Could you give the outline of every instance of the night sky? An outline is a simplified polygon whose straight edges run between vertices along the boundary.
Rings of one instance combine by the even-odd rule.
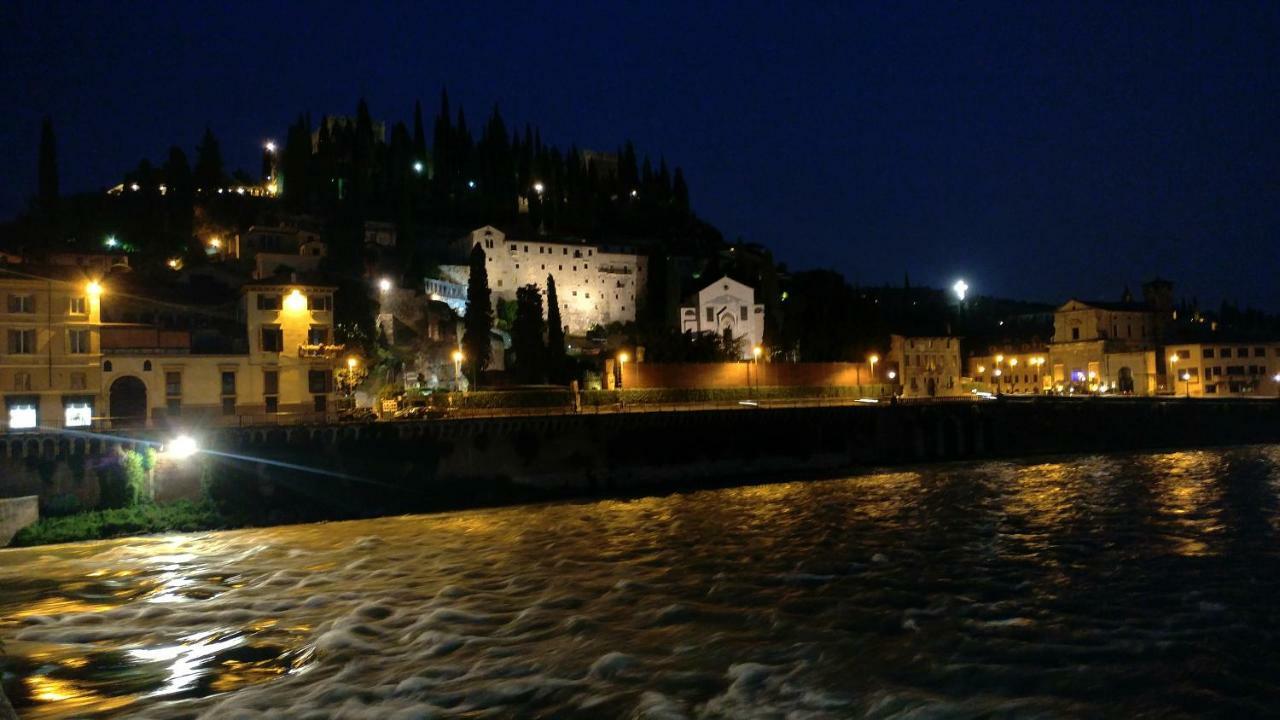
[[[415,98],[434,116],[442,85],[465,107],[473,130],[496,100],[510,126],[533,121],[556,144],[611,150],[627,139],[685,169],[695,210],[727,235],[768,245],[790,268],[829,267],[862,284],[900,283],[906,270],[915,284],[941,285],[962,274],[978,293],[1058,301],[1073,295],[1109,300],[1157,273],[1176,281],[1179,293],[1211,304],[1227,298],[1280,311],[1278,223],[1280,214],[1280,4],[1208,3],[654,3],[498,3],[362,4],[19,2],[0,7],[0,163],[0,216],[12,217],[35,191],[38,121],[48,112],[56,121],[63,191],[109,187],[144,156],[160,163],[173,143],[191,155],[206,123],[217,133],[229,165],[256,173],[261,141],[278,138],[299,111],[350,115],[363,95],[376,119],[410,121]]]

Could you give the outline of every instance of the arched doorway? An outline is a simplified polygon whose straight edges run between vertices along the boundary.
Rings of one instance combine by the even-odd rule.
[[[1135,387],[1132,370],[1126,366],[1119,369],[1117,386],[1119,391],[1124,394],[1133,394]]]
[[[116,379],[111,385],[109,391],[109,414],[113,427],[129,427],[146,425],[147,416],[147,392],[145,384],[139,378],[131,376],[123,376]]]

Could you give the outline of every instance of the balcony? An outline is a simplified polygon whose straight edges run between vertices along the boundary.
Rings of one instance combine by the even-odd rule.
[[[303,358],[323,358],[330,359],[336,357],[344,351],[346,345],[336,344],[304,344],[298,346],[298,357]]]

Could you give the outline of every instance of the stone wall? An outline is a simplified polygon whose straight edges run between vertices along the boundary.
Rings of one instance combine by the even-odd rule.
[[[846,387],[869,386],[874,385],[869,365],[862,363],[766,363],[742,362],[714,363],[642,363],[625,363],[623,388],[740,388],[748,386],[809,387]]]
[[[0,498],[0,547],[6,546],[16,533],[23,528],[35,523],[39,520],[38,498],[34,496],[11,498]]]

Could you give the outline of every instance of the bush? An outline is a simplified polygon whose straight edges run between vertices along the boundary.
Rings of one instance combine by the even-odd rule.
[[[81,504],[79,498],[72,494],[67,493],[56,496],[49,500],[40,510],[41,515],[47,517],[53,517],[71,515],[78,513],[81,509]]]
[[[149,449],[145,451],[122,450],[113,462],[99,471],[98,476],[100,487],[99,508],[106,509],[128,507],[137,503],[144,497],[149,464],[154,467],[154,452]]]
[[[147,502],[130,507],[95,511],[62,517],[43,518],[36,523],[19,531],[11,542],[12,546],[26,546],[107,538],[148,533],[173,532],[186,532],[224,528],[230,525],[208,500],[197,502],[183,501],[162,505]]]

